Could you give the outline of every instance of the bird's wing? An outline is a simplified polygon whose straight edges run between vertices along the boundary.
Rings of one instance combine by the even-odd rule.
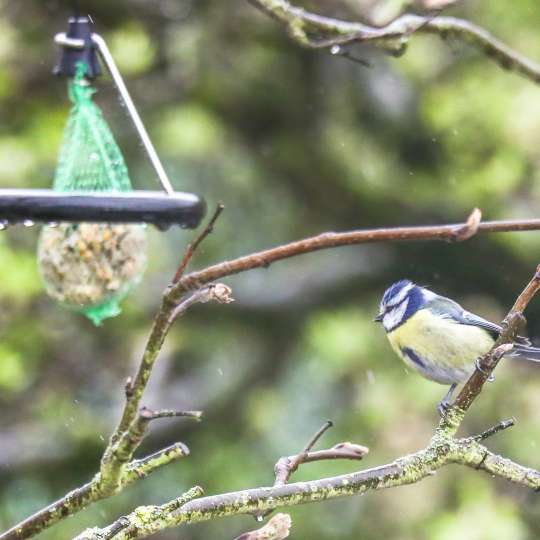
[[[442,317],[448,318],[460,324],[475,326],[481,327],[489,332],[495,338],[501,333],[501,327],[463,309],[459,304],[448,298],[440,296],[430,302],[425,306]]]
[[[450,318],[460,324],[475,326],[482,328],[491,334],[494,338],[498,337],[502,329],[500,326],[487,320],[464,309],[457,303],[452,300],[445,297],[439,297],[427,304],[429,308],[440,316]],[[522,336],[518,336],[515,341],[526,348],[531,345],[530,339]],[[540,360],[540,349],[532,349],[539,352],[538,357]]]
[[[461,321],[464,324],[477,326],[483,328],[489,332],[494,338],[498,337],[502,329],[499,325],[486,320],[476,315],[463,309]]]

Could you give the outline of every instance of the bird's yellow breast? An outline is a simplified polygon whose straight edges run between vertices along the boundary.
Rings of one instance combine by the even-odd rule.
[[[443,318],[433,313],[428,309],[420,309],[404,323],[388,334],[388,338],[394,350],[409,366],[421,371],[423,375],[438,382],[447,383],[454,371],[456,380],[463,380],[472,372],[475,360],[489,350],[495,341],[487,331],[476,326],[459,324],[451,319]],[[410,349],[422,360],[426,367],[424,368],[404,353],[403,349]]]

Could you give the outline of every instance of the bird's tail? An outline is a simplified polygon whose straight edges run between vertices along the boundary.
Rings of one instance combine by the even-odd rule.
[[[519,344],[514,344],[514,347],[508,356],[516,357],[517,358],[540,363],[540,348]]]

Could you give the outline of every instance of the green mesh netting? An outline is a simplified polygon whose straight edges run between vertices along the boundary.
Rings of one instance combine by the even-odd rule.
[[[146,235],[143,225],[81,223],[77,224],[62,223],[43,228],[38,246],[38,257],[40,269],[48,294],[60,302],[83,313],[98,326],[106,318],[120,314],[119,303],[134,285],[139,281],[146,266]],[[54,180],[54,189],[60,191],[131,191],[131,183],[123,157],[99,108],[91,99],[95,91],[85,79],[85,64],[79,64],[76,75],[69,83],[69,95],[73,104],[65,130]]]

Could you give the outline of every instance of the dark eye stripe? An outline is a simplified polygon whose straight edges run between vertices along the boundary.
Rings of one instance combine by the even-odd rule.
[[[391,304],[393,305],[386,304],[384,307],[383,313],[385,314],[396,309],[407,300],[408,300],[408,295],[406,295],[401,301],[396,304]]]

